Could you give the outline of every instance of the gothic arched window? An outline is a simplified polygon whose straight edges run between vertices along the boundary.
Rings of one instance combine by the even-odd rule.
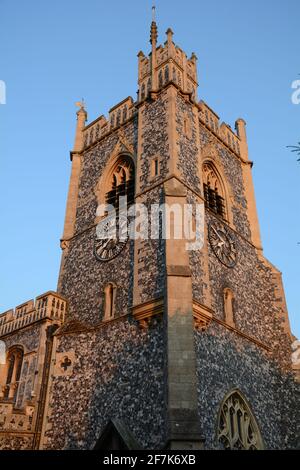
[[[104,320],[109,320],[113,318],[114,318],[115,308],[116,288],[116,287],[113,283],[109,283],[105,286],[104,291]]]
[[[218,441],[222,443],[225,449],[232,450],[258,450],[263,449],[263,441],[256,421],[245,399],[244,399],[239,391],[234,390],[224,399],[220,409],[218,420]]]
[[[16,397],[19,383],[21,372],[23,360],[23,349],[20,347],[15,347],[8,351],[7,360],[7,371],[6,380],[5,393],[4,391],[5,398],[11,398],[15,399]]]
[[[123,196],[123,197],[127,197],[127,206],[133,204],[134,200],[135,184],[134,165],[131,158],[126,156],[122,156],[117,162],[114,167],[110,177],[109,189],[106,194],[106,203],[112,205],[118,212],[119,208],[119,198]]]
[[[205,205],[206,207],[222,217],[225,218],[226,214],[225,205],[224,191],[219,177],[218,177],[213,165],[206,161],[203,166],[203,185]]]

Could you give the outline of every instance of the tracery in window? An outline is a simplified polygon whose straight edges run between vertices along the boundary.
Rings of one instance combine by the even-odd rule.
[[[222,217],[225,218],[226,216],[225,202],[224,193],[221,182],[212,164],[206,162],[203,166],[203,184],[205,205],[206,207]]]
[[[120,197],[127,197],[127,206],[133,204],[134,200],[135,183],[134,172],[134,166],[132,161],[130,157],[124,156],[119,159],[117,163],[114,167],[113,171],[110,177],[110,182],[109,189],[106,194],[106,203],[112,205],[117,212],[119,209]]]
[[[233,390],[224,400],[221,406],[218,419],[218,441],[222,443],[225,449],[232,450],[258,450],[263,449],[263,444],[261,435],[256,421],[249,407],[239,391]]]
[[[15,400],[17,393],[20,379],[23,360],[23,351],[21,347],[14,347],[8,352],[7,359],[7,368],[6,383],[4,391],[4,398],[10,398]]]

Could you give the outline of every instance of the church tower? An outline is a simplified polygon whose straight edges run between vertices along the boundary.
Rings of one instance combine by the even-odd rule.
[[[245,120],[237,119],[234,130],[227,124],[221,123],[218,116],[206,103],[198,100],[197,57],[193,52],[190,57],[174,42],[172,29],[167,30],[164,45],[157,45],[158,29],[153,17],[150,34],[151,53],[138,52],[138,97],[136,101],[129,97],[112,107],[107,118],[102,115],[88,124],[84,102],[79,104],[74,147],[70,154],[71,173],[63,235],[61,241],[62,257],[57,296],[67,302],[67,313],[52,334],[51,354],[45,357],[47,379],[41,393],[43,398],[38,431],[35,435],[34,447],[42,449],[235,449],[292,448],[297,445],[297,403],[299,392],[291,371],[291,335],[280,272],[263,256],[251,171],[252,165],[248,152]],[[149,236],[134,238],[129,235],[99,239],[97,228],[110,225],[110,210],[99,210],[108,204],[117,216],[118,228],[124,223],[120,198],[127,196],[128,218],[147,213],[140,231]],[[176,213],[183,214],[187,206],[199,209],[202,215],[202,239],[198,249],[187,249],[189,235],[174,236],[180,222]],[[151,227],[153,210],[159,213],[160,224],[153,237]],[[163,237],[169,228],[171,237]],[[193,228],[197,221],[193,211]]]

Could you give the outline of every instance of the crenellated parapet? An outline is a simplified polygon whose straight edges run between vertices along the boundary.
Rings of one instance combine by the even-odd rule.
[[[240,146],[241,143],[240,138],[232,129],[229,125],[223,122],[221,124],[219,117],[204,101],[200,101],[198,106],[199,108],[199,119],[202,124],[206,127],[214,134],[228,147],[235,153],[239,156],[241,155]]]
[[[115,129],[116,129],[125,123],[133,117],[135,110],[134,102],[132,97],[128,97],[119,103],[111,108],[109,112],[108,120],[102,115],[92,122],[86,126],[83,130],[83,135],[84,149],[85,149],[92,145]]]
[[[11,309],[5,312],[0,315],[0,337],[4,336],[41,320],[45,319],[54,320],[60,324],[64,322],[67,306],[67,302],[65,299],[55,292],[50,291],[39,296],[35,300],[30,300],[18,306],[14,309]]]

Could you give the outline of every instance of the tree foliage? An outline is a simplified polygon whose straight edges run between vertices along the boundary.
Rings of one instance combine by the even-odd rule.
[[[297,160],[299,163],[300,161],[300,143],[299,141],[297,146],[289,146],[287,147],[293,149],[290,151],[297,153],[297,154],[299,157]]]

